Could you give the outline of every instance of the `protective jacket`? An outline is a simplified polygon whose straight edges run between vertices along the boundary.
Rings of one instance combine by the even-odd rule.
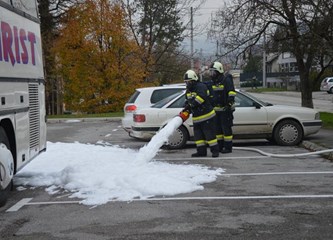
[[[217,111],[222,111],[227,110],[233,108],[236,93],[234,87],[232,76],[233,75],[229,74],[224,75],[222,74],[218,76],[218,77],[214,82],[212,88],[213,88],[214,96],[214,101],[213,99],[214,105],[214,110]]]
[[[216,114],[209,100],[209,91],[207,87],[204,83],[200,82],[196,82],[191,88],[187,88],[186,95],[186,102],[190,107],[192,114],[192,119],[194,124],[202,122],[207,120],[213,118]]]

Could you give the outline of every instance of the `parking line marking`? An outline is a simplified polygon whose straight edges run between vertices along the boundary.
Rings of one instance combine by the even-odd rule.
[[[333,171],[321,171],[317,172],[276,172],[258,173],[229,173],[231,174],[225,173],[224,173],[219,176],[258,176],[275,175],[299,175],[316,174],[333,174]]]
[[[24,198],[18,202],[10,208],[7,210],[5,211],[8,212],[13,212],[17,211],[21,208],[29,203],[32,199],[33,198]]]
[[[310,199],[329,198],[333,198],[333,194],[323,194],[321,195],[278,195],[256,196],[224,196],[202,197],[172,197],[158,198],[138,199],[134,199],[126,201],[112,200],[108,202],[133,202],[166,201],[175,201],[198,200],[258,200],[281,199],[304,199],[308,198]],[[33,198],[24,198],[21,200],[5,212],[14,212],[20,210],[23,206],[36,205],[42,205],[63,204],[76,204],[81,202],[79,201],[62,201],[40,202],[30,202]]]
[[[138,199],[132,201],[167,201],[174,200],[178,201],[183,200],[248,200],[259,199],[257,200],[264,199],[293,199],[314,198],[333,198],[333,194],[327,194],[325,195],[278,195],[258,196],[224,196],[218,197],[220,196],[210,197],[184,197],[156,198],[152,198],[144,200]]]
[[[17,203],[7,210],[5,211],[8,212],[13,212],[17,211],[24,206],[33,205],[43,205],[60,204],[69,204],[80,203],[80,201],[59,201],[41,202],[29,202],[34,198],[24,198]]]
[[[260,200],[261,199],[279,199],[312,198],[333,198],[333,194],[326,194],[324,195],[281,195],[273,196],[275,195],[265,196],[224,196],[218,197],[220,196],[210,197],[172,197],[160,198],[138,199],[132,199],[127,202],[138,201],[170,201],[193,200],[239,200],[256,199]],[[220,176],[258,176],[281,175],[295,175],[318,174],[333,174],[333,171],[320,171],[316,172],[278,172],[256,173],[229,173],[221,174]],[[5,212],[14,212],[20,210],[23,206],[34,205],[40,205],[61,204],[73,204],[80,203],[80,201],[61,201],[39,202],[31,202],[32,198],[23,198]],[[113,200],[109,202],[122,202],[117,200]]]
[[[67,204],[80,203],[80,201],[51,201],[49,202],[32,202],[25,204],[28,205],[40,205],[55,204]]]

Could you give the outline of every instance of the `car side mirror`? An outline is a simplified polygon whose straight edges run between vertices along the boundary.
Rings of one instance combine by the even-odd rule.
[[[257,109],[260,109],[261,107],[261,105],[259,103],[255,102],[253,102],[253,106]]]

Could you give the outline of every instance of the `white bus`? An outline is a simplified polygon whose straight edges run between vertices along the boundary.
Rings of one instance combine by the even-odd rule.
[[[45,82],[44,78],[40,28],[40,22],[38,16],[38,6],[36,0],[0,0],[0,207],[4,205],[7,199],[8,193],[12,186],[12,180],[15,173],[40,153],[46,150],[46,124],[45,101]]]

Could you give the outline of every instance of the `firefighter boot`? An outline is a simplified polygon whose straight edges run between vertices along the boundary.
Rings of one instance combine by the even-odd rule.
[[[226,141],[228,142],[224,142],[224,149],[220,152],[223,154],[232,153],[232,141]]]
[[[219,157],[219,146],[217,145],[213,146],[210,147],[212,153],[212,157],[214,158]]]
[[[218,140],[219,151],[222,152],[224,148],[224,140]]]
[[[193,154],[192,153],[192,157],[206,157],[207,155],[207,150],[206,146],[201,146],[197,147],[197,152]]]

